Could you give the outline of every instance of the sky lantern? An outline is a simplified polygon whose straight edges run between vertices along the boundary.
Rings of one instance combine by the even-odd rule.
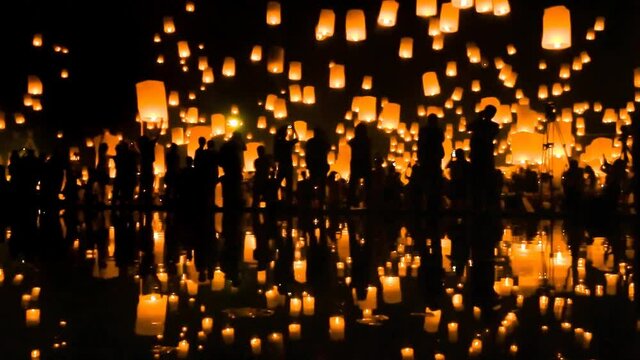
[[[234,77],[236,72],[235,59],[232,57],[225,57],[223,63],[222,72],[223,76],[228,77]]]
[[[438,8],[437,5],[437,0],[416,0],[416,16],[426,18],[437,15]]]
[[[42,95],[43,91],[43,85],[41,81],[38,76],[34,75],[28,75],[27,93],[31,95]]]
[[[195,12],[195,5],[193,1],[187,1],[185,5],[185,11],[191,13]]]
[[[474,3],[474,0],[451,0],[451,4],[455,7],[459,9],[467,9],[473,7]]]
[[[557,96],[555,97],[562,95],[563,91],[564,91],[561,83],[554,83],[552,86],[552,92],[551,90],[552,96]]]
[[[471,85],[471,91],[473,92],[477,92],[481,91],[481,85],[480,80],[474,79],[476,80],[472,80]]]
[[[493,11],[493,0],[476,0],[475,3],[475,8],[477,13],[482,13],[480,14],[488,13]]]
[[[595,23],[593,29],[598,32],[600,31],[604,31],[605,27],[605,17],[604,17],[601,16],[596,18]]]
[[[372,84],[373,80],[372,76],[368,75],[364,75],[363,78],[361,88],[364,90],[371,90],[372,88]]]
[[[424,96],[434,96],[440,94],[440,87],[437,76],[436,72],[425,72],[422,77],[423,87]]]
[[[147,122],[161,122],[168,121],[167,98],[164,82],[153,80],[148,80],[137,83],[136,87],[138,110],[141,120]]]
[[[197,107],[189,107],[187,110],[185,117],[185,122],[189,123],[190,124],[197,124],[199,119],[199,112]]]
[[[509,0],[493,0],[493,14],[496,16],[504,16],[509,14],[510,12],[510,7]]]
[[[440,29],[439,18],[435,17],[431,17],[433,18],[429,18],[428,28],[427,33],[428,31],[428,35],[433,37],[438,35],[441,33]]]
[[[538,92],[538,99],[542,100],[547,99],[549,95],[548,86],[543,84],[541,85],[539,85]]]
[[[304,86],[303,89],[303,103],[309,105],[314,104],[315,102],[315,90],[314,86]]]
[[[433,50],[438,51],[443,49],[444,45],[444,35],[441,33],[433,37],[432,48]]]
[[[172,17],[168,16],[167,16],[163,18],[163,29],[166,34],[170,34],[175,33],[176,30],[174,22]]]
[[[454,61],[451,61],[447,62],[445,73],[447,77],[453,77],[457,76],[457,63]]]
[[[360,96],[358,102],[358,121],[372,122],[377,119],[377,98],[373,96]]]
[[[279,46],[275,46],[270,48],[267,61],[267,68],[269,72],[275,74],[279,74],[284,71],[285,53],[284,48]]]
[[[17,112],[15,113],[14,114],[14,120],[16,125],[21,125],[25,124],[26,120],[25,116],[21,113]]]
[[[591,60],[591,59],[587,51],[583,51],[580,53],[580,57],[583,64],[586,64],[590,62]]]
[[[273,113],[274,111],[274,117],[277,119],[283,119],[287,117],[288,113],[287,114],[286,100],[283,98],[277,98],[274,104],[274,108]]]
[[[559,71],[559,78],[564,79],[569,79],[571,74],[571,72],[570,65],[566,63],[563,63],[560,68]]]
[[[205,84],[210,84],[214,82],[214,76],[213,69],[209,67],[205,69],[202,74],[202,83]]]
[[[382,128],[386,131],[392,131],[398,128],[400,120],[400,112],[401,108],[400,104],[394,103],[387,103],[383,108],[380,117]]]
[[[453,6],[452,3],[443,3],[441,7],[440,17],[439,24],[440,31],[444,33],[454,33],[458,31],[459,23],[459,9]]]
[[[32,45],[35,47],[41,47],[43,44],[43,39],[42,34],[37,33],[33,35]]]
[[[333,36],[335,27],[335,14],[333,10],[329,9],[321,9],[319,17],[318,22],[315,29],[316,40],[321,41],[325,40]]]
[[[570,11],[564,6],[559,5],[545,9],[543,19],[543,24],[542,47],[549,50],[562,50],[571,47],[571,24]]]
[[[505,64],[504,60],[500,57],[496,57],[495,59],[494,57],[494,65],[497,70],[501,70],[505,65]]]
[[[250,56],[250,60],[253,62],[260,62],[262,59],[262,46],[258,45],[254,45],[256,46],[253,46]]]
[[[634,87],[636,88],[640,88],[640,67],[634,69]]]
[[[293,125],[296,132],[300,141],[305,141],[309,138],[307,136],[308,130],[308,126],[305,120],[298,120],[294,121]]]
[[[481,60],[481,53],[480,49],[475,43],[471,42],[466,44],[466,53],[470,63],[474,63],[472,64],[479,63]]]
[[[174,107],[178,106],[180,104],[179,95],[178,91],[171,91],[169,94],[168,101],[168,105]]]
[[[380,8],[379,15],[377,21],[378,25],[384,27],[392,27],[396,25],[397,12],[399,7],[399,3],[393,0],[383,0]]]
[[[280,24],[281,22],[281,6],[279,2],[274,1],[270,1],[267,3],[266,18],[266,23],[271,26],[276,26]]]
[[[288,76],[289,80],[294,81],[300,81],[302,77],[302,63],[298,61],[293,61],[289,62],[289,69]]]
[[[290,102],[295,103],[302,101],[302,92],[301,88],[299,84],[293,84],[289,86],[289,90]]]
[[[463,93],[463,91],[464,91],[462,87],[456,87],[452,93],[451,98],[452,99],[455,101],[461,101]]]
[[[225,134],[226,126],[226,119],[224,115],[219,113],[211,115],[211,131],[214,136],[223,135]]]
[[[267,127],[267,120],[266,116],[259,116],[257,120],[257,122],[256,127],[259,129],[266,129]]]
[[[412,58],[413,54],[413,38],[411,37],[404,37],[400,39],[399,53],[399,57],[403,59],[408,59]]]
[[[329,87],[333,89],[341,89],[345,87],[345,66],[340,64],[335,64],[330,67],[330,78],[329,83],[330,81]]]
[[[346,41],[357,42],[366,40],[366,27],[365,14],[363,10],[359,9],[352,9],[347,11],[345,24],[346,28]]]
[[[189,45],[187,41],[180,41],[177,43],[178,49],[178,54],[181,59],[184,59],[190,57],[191,53],[190,52]]]
[[[516,49],[515,45],[511,44],[508,44],[507,47],[507,54],[511,56],[516,54],[517,53],[517,49]]]
[[[542,162],[542,158],[544,138],[543,134],[532,132],[517,132],[510,135],[512,160],[514,164],[539,164]]]
[[[615,109],[611,108],[608,108],[604,110],[603,118],[602,119],[602,123],[606,124],[615,123],[618,121],[618,115]]]
[[[209,67],[208,58],[207,56],[199,56],[198,59],[198,69],[199,71],[203,71],[207,68]]]

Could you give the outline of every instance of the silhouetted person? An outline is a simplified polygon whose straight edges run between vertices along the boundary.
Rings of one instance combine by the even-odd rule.
[[[598,180],[596,175],[595,172],[591,166],[587,165],[584,170],[585,178],[585,194],[591,197],[595,196],[597,189],[598,184]]]
[[[136,176],[135,158],[133,153],[130,149],[128,144],[123,140],[118,143],[115,148],[116,154],[114,159],[116,171],[114,183],[113,199],[115,203],[126,204],[130,203],[133,197],[133,189],[135,188]]]
[[[266,150],[264,146],[260,145],[257,149],[258,156],[254,161],[255,173],[253,179],[253,198],[252,205],[255,209],[259,207],[261,201],[267,201],[269,188],[269,178],[272,165],[270,157],[266,154]]]
[[[65,171],[68,167],[65,160],[66,156],[61,148],[57,148],[47,159],[42,166],[42,174],[40,182],[41,206],[48,208],[53,208],[57,206],[59,202],[59,196],[61,193],[65,177]]]
[[[388,213],[394,214],[402,208],[402,195],[403,185],[400,177],[400,173],[397,171],[394,163],[390,163],[387,167],[384,181],[383,196],[383,208]]]
[[[137,143],[138,149],[140,156],[140,189],[139,191],[142,204],[147,205],[151,205],[152,203],[154,188],[153,186],[154,182],[155,147],[157,140],[157,138],[152,139],[145,135],[139,137]]]
[[[470,141],[470,154],[471,170],[475,181],[473,182],[474,208],[477,211],[484,211],[492,202],[498,200],[488,198],[487,190],[496,186],[489,181],[496,179],[493,172],[495,168],[494,153],[494,146],[493,142],[499,132],[498,124],[491,121],[496,113],[496,108],[491,105],[487,105],[484,110],[480,112],[479,117],[468,127],[472,133]]]
[[[283,125],[277,130],[274,141],[274,149],[273,154],[277,169],[276,179],[280,185],[284,179],[285,183],[284,190],[284,197],[286,205],[291,205],[293,190],[293,175],[294,171],[293,167],[292,156],[295,144],[298,142],[298,138],[294,128],[290,125]]]
[[[207,153],[205,148],[206,142],[206,138],[202,137],[198,137],[198,147],[195,152],[194,159],[194,167],[196,171],[204,173],[207,166]]]
[[[364,187],[365,199],[368,194],[368,189],[370,184],[371,172],[371,142],[368,135],[366,123],[362,122],[356,125],[354,137],[348,143],[351,148],[350,173],[349,186],[349,206],[358,206],[358,190],[362,181]]]
[[[172,205],[176,199],[177,195],[177,187],[178,175],[180,171],[180,157],[178,151],[178,145],[172,142],[165,154],[165,170],[164,183],[166,187],[165,190],[165,200],[168,205]]]
[[[101,143],[98,148],[98,157],[97,162],[94,173],[95,187],[96,196],[99,203],[104,204],[106,197],[106,187],[109,182],[109,172],[108,145],[107,143]]]
[[[209,173],[208,177],[212,187],[215,189],[215,185],[217,184],[218,180],[219,172],[218,168],[219,164],[218,153],[216,149],[214,140],[211,139],[207,141],[207,168],[209,169]]]
[[[240,132],[234,132],[229,140],[224,143],[220,149],[220,164],[224,171],[224,175],[222,179],[224,209],[240,209],[242,206],[242,195],[241,191],[243,170],[243,152],[247,149]]]
[[[326,190],[326,179],[330,168],[328,162],[327,157],[330,150],[330,145],[325,132],[320,128],[314,128],[314,136],[306,142],[305,153],[305,157],[307,168],[309,172],[309,176],[314,186],[318,187],[319,201],[323,204]]]
[[[423,193],[426,197],[428,211],[436,212],[440,209],[441,201],[442,175],[441,163],[444,156],[444,152],[443,143],[445,138],[443,129],[438,124],[438,117],[434,114],[428,114],[426,125],[420,128],[418,138],[418,150],[417,154],[421,172],[418,176],[422,176],[421,185],[425,188]]]
[[[313,186],[309,177],[308,176],[306,171],[301,171],[301,180],[297,183],[296,200],[297,198],[298,211],[303,212],[309,211],[311,208],[312,197],[313,191]]]
[[[574,216],[581,211],[582,203],[584,192],[584,171],[578,165],[578,161],[572,158],[569,162],[569,168],[562,174],[562,181],[565,203],[565,209],[569,214],[570,216]]]
[[[469,202],[471,194],[471,185],[474,180],[471,176],[471,164],[467,160],[463,149],[456,149],[454,152],[454,156],[447,166],[449,173],[450,180],[449,185],[449,196],[452,204],[451,206],[453,211],[463,212],[469,210]]]

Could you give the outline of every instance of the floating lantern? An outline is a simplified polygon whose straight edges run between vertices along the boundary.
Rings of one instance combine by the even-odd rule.
[[[571,47],[571,26],[570,11],[564,6],[559,5],[545,9],[543,19],[543,27],[542,46],[544,49],[555,50],[561,50]]]
[[[168,297],[157,294],[150,294],[148,295],[140,295],[137,307],[137,313],[135,327],[135,332],[137,335],[150,336],[164,335],[164,331]]]
[[[634,69],[634,87],[636,88],[640,88],[640,67]]]
[[[444,36],[443,34],[439,34],[433,37],[432,48],[433,50],[438,51],[442,50],[444,46]]]
[[[164,31],[166,34],[170,34],[175,33],[176,28],[172,17],[171,17],[168,16],[163,18],[163,27]]]
[[[178,106],[180,103],[179,97],[179,93],[176,91],[171,91],[169,94],[168,101],[168,105],[174,107]]]
[[[185,122],[189,123],[190,124],[195,124],[197,123],[199,119],[198,114],[198,108],[196,107],[189,107],[187,110],[185,117]]]
[[[380,8],[379,15],[377,21],[378,25],[385,27],[392,27],[396,25],[397,12],[399,7],[399,3],[393,0],[383,0]]]
[[[516,47],[512,44],[508,44],[507,47],[507,54],[510,55],[514,55],[518,52],[517,51]]]
[[[329,38],[333,36],[334,32],[335,24],[335,14],[333,10],[329,9],[322,9],[320,12],[319,19],[315,31],[316,36],[316,40],[321,41]]]
[[[605,18],[601,16],[596,18],[594,26],[594,31],[604,31],[605,27]]]
[[[43,44],[43,39],[42,34],[36,33],[38,34],[34,34],[32,42],[32,45],[35,47],[41,47]]]
[[[376,120],[377,116],[377,98],[373,96],[363,96],[358,98],[357,104],[358,108],[358,120],[360,121],[371,122]]]
[[[214,82],[214,76],[213,69],[211,68],[207,68],[203,71],[202,78],[202,83],[205,84],[210,84]]]
[[[502,16],[506,15],[510,13],[510,7],[509,0],[493,0],[493,12],[495,16]]]
[[[426,18],[437,15],[437,0],[416,0],[416,16]]]
[[[452,0],[451,3],[453,6],[459,9],[467,9],[473,7],[474,3],[474,1],[472,0]]]
[[[226,126],[226,119],[224,115],[222,114],[215,114],[211,115],[212,132],[214,136],[223,135],[225,134]]]
[[[477,13],[488,13],[493,11],[493,0],[476,0],[475,3],[475,8]]]
[[[479,47],[474,43],[468,43],[466,47],[466,53],[470,63],[479,63],[481,60],[481,52]]]
[[[400,42],[399,51],[399,57],[403,59],[408,59],[412,58],[413,54],[413,38],[409,37],[403,37]]]
[[[287,117],[287,113],[286,100],[283,98],[277,98],[274,104],[274,117],[277,119],[283,119]]]
[[[345,87],[345,65],[335,64],[330,67],[329,87],[333,89],[341,89]]]
[[[284,48],[277,46],[274,47],[271,47],[268,55],[267,64],[267,68],[269,72],[275,74],[281,74],[284,70],[285,53]]]
[[[434,17],[429,19],[428,28],[428,35],[433,37],[441,34],[440,30],[439,19],[439,18]]]
[[[473,92],[477,92],[481,91],[481,85],[480,80],[472,80],[471,85],[471,91]]]
[[[259,45],[255,45],[252,49],[250,56],[250,60],[253,62],[258,62],[262,60],[262,47]]]
[[[424,96],[434,96],[440,94],[440,87],[437,76],[436,72],[427,72],[422,75],[423,88]]]
[[[291,61],[289,64],[289,69],[288,76],[289,80],[293,81],[297,81],[301,80],[302,76],[302,63],[298,61]]]
[[[191,53],[190,52],[189,46],[187,41],[180,41],[177,43],[178,49],[178,53],[179,57],[183,59],[186,58],[190,57]]]
[[[235,59],[232,57],[225,57],[225,58],[223,62],[222,72],[223,76],[228,77],[234,77],[236,72]]]
[[[305,86],[303,89],[303,103],[308,105],[316,103],[315,102],[315,90],[314,86]]]
[[[445,73],[447,77],[453,77],[457,76],[457,63],[454,61],[449,61],[446,66],[446,68]]]
[[[185,11],[191,13],[195,12],[195,4],[191,1],[187,1],[187,3],[185,5]]]
[[[27,93],[31,95],[42,95],[43,91],[43,85],[41,81],[37,76],[33,75],[29,75],[28,80]]]
[[[290,99],[289,97],[290,102],[295,103],[300,102],[302,99],[302,91],[300,85],[296,84],[293,84],[289,86],[289,93]]]
[[[459,23],[459,9],[453,6],[452,3],[443,3],[441,7],[440,17],[439,24],[440,31],[444,33],[454,33],[458,31]]]
[[[401,108],[400,104],[394,103],[387,103],[383,108],[380,117],[382,128],[387,131],[391,131],[397,129],[399,124],[400,118],[400,112]]]
[[[147,80],[136,84],[138,111],[142,120],[148,122],[162,122],[168,120],[167,97],[164,82],[152,80]]]
[[[347,41],[356,42],[362,41],[366,40],[366,29],[365,14],[363,10],[359,9],[352,9],[347,11],[346,18],[346,37]]]
[[[274,1],[270,1],[267,3],[266,18],[266,22],[268,25],[275,26],[279,25],[281,22],[281,6],[279,2]]]
[[[571,74],[571,70],[569,64],[562,64],[559,71],[559,77],[562,79],[569,79]]]

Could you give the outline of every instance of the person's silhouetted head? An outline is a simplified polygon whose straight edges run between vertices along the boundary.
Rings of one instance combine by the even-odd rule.
[[[365,123],[363,122],[361,122],[356,126],[355,131],[355,137],[362,138],[364,138],[368,137],[367,127]]]
[[[171,143],[169,149],[172,152],[177,152],[178,148],[178,145],[175,143]]]
[[[427,118],[427,125],[431,127],[437,127],[438,125],[438,119],[437,115],[432,113],[433,114],[429,114]]]
[[[231,141],[235,141],[239,143],[241,143],[243,142],[242,138],[242,134],[238,131],[234,131],[230,139]]]
[[[266,150],[264,146],[263,145],[259,145],[257,149],[257,153],[259,157],[263,157],[265,154]]]
[[[214,140],[210,139],[209,141],[208,139],[206,146],[207,144],[207,149],[210,150],[214,150],[215,148],[215,144]]]
[[[204,148],[204,147],[206,143],[206,139],[203,137],[199,137],[198,139],[198,143],[200,148]]]
[[[497,111],[496,107],[492,105],[486,105],[483,111],[483,119],[487,120],[491,120],[496,115]]]
[[[103,142],[99,146],[99,153],[104,154],[108,152],[108,144]]]
[[[323,128],[317,127],[315,127],[314,130],[314,136],[312,137],[317,138],[322,140],[326,140],[327,139],[327,135]]]
[[[569,169],[571,169],[573,170],[578,168],[578,161],[574,159],[570,159],[569,162]]]
[[[454,153],[457,160],[465,159],[465,156],[464,149],[458,148],[459,149],[455,149]]]

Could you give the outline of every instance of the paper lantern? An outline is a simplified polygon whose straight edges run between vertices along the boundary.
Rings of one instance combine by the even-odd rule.
[[[495,59],[494,57],[494,65],[497,70],[501,70],[505,65],[505,64],[504,60],[500,57],[496,57]]]
[[[634,87],[636,88],[640,88],[640,67],[634,69]]]
[[[454,61],[451,61],[447,62],[445,73],[447,77],[453,77],[457,76],[457,63]]]
[[[594,26],[594,31],[604,31],[605,27],[605,18],[601,16],[596,18]]]
[[[590,41],[595,40],[596,34],[594,29],[588,29],[586,35],[585,34],[585,39]]]
[[[325,40],[333,36],[335,27],[335,14],[333,10],[329,9],[321,9],[318,21],[315,31],[316,36],[316,40],[321,41]]]
[[[432,49],[436,51],[442,50],[444,46],[444,36],[443,34],[439,34],[435,36],[434,35],[432,45]]]
[[[23,97],[23,105],[26,107],[32,107],[33,105],[33,99],[31,95],[27,94],[26,93]]]
[[[250,56],[250,60],[253,62],[258,62],[262,60],[262,48],[260,45],[256,45],[254,46],[253,47]]]
[[[176,28],[172,17],[168,16],[163,18],[163,29],[166,34],[170,34],[175,33]]]
[[[358,116],[359,121],[371,122],[377,120],[377,98],[373,96],[362,96],[358,98],[357,106]]]
[[[513,88],[515,85],[518,77],[518,73],[516,72],[510,72],[507,76],[504,81],[504,85],[509,88]]]
[[[185,11],[191,13],[195,12],[195,4],[191,1],[187,1],[185,5]]]
[[[508,55],[514,55],[518,52],[517,51],[516,47],[512,44],[508,44],[507,47],[507,51]]]
[[[433,17],[429,19],[428,28],[428,35],[433,37],[441,34],[440,27],[440,22],[439,18]]]
[[[316,103],[315,102],[315,90],[314,86],[305,86],[303,89],[303,103],[308,105]]]
[[[151,294],[149,295],[140,295],[137,307],[135,329],[136,335],[149,336],[158,336],[164,334],[164,330],[166,317],[167,303],[168,297],[157,294]]]
[[[25,124],[26,120],[25,116],[21,113],[14,113],[14,120],[16,125],[21,125]]]
[[[543,19],[543,27],[542,46],[544,49],[555,50],[561,50],[571,47],[571,26],[570,11],[564,6],[559,5],[545,9]]]
[[[510,13],[510,7],[509,0],[493,0],[493,12],[495,16],[502,16],[506,15]]]
[[[352,9],[347,11],[346,18],[346,41],[357,42],[366,40],[366,29],[365,14],[363,10],[359,9]]]
[[[181,127],[171,128],[171,142],[180,145],[184,144],[184,129]]]
[[[383,0],[380,8],[379,15],[377,21],[378,25],[385,27],[392,27],[396,25],[397,12],[399,7],[399,3],[393,0]]]
[[[501,81],[505,81],[507,77],[511,74],[512,70],[512,69],[511,65],[505,64],[500,71],[498,77]]]
[[[177,43],[178,49],[178,54],[181,59],[187,58],[191,55],[188,43],[187,41],[180,41]]]
[[[6,122],[5,113],[0,111],[0,130],[4,130],[6,127]]]
[[[436,72],[425,72],[422,77],[423,87],[424,96],[434,96],[440,94],[440,87],[437,76]]]
[[[296,103],[302,101],[302,91],[300,85],[296,84],[293,84],[289,86],[289,101],[293,103]]]
[[[403,37],[400,42],[399,51],[399,57],[403,59],[408,59],[412,58],[413,54],[413,38],[409,37]]]
[[[481,52],[479,47],[474,43],[467,43],[466,49],[466,53],[470,63],[479,63],[481,60]]]
[[[289,69],[288,76],[289,80],[293,81],[297,81],[301,80],[302,74],[302,63],[298,61],[291,61],[289,64]]]
[[[560,96],[563,92],[563,88],[561,84],[559,83],[554,83],[552,86],[552,96]]]
[[[43,39],[42,34],[34,34],[33,40],[32,41],[32,45],[35,47],[41,47],[43,44]]]
[[[571,70],[569,64],[562,64],[559,71],[559,78],[563,79],[567,79],[570,78],[571,72]]]
[[[42,110],[42,106],[41,101],[39,98],[34,98],[32,101],[32,107],[33,111],[40,111]]]
[[[168,121],[167,98],[164,82],[152,80],[147,80],[136,84],[136,89],[138,110],[141,120],[147,122],[159,122]]]
[[[274,1],[270,1],[267,3],[266,18],[266,22],[268,25],[275,26],[280,24],[281,22],[281,6],[279,2]]]
[[[547,99],[549,95],[548,93],[548,89],[547,85],[540,85],[538,89],[538,98],[542,100]]]
[[[60,72],[60,78],[63,79],[67,79],[69,77],[69,73],[67,69],[62,69]]]
[[[481,85],[480,80],[472,80],[471,85],[471,91],[473,92],[477,92],[481,91]]]
[[[437,15],[437,0],[416,0],[416,16],[426,18]]]
[[[488,13],[493,11],[493,0],[476,0],[475,3],[475,8],[477,13]]]
[[[298,121],[294,121],[293,125],[296,132],[299,140],[302,141],[307,141],[308,139],[308,127],[307,123],[303,120],[296,120]]]
[[[176,91],[171,91],[169,94],[168,101],[168,105],[174,107],[178,106],[180,102],[179,99],[179,93]]]
[[[451,0],[451,4],[455,7],[459,9],[467,9],[473,7],[474,3],[474,1],[472,0]]]
[[[187,110],[185,117],[185,122],[186,122],[190,124],[195,124],[197,123],[199,119],[198,113],[198,108],[196,107],[189,107]]]
[[[222,71],[223,76],[228,77],[234,77],[236,72],[235,59],[232,57],[225,57],[223,62]]]
[[[463,88],[461,87],[456,87],[452,93],[451,98],[452,100],[457,101],[461,101],[463,94]]]
[[[286,100],[283,98],[277,98],[274,104],[274,117],[277,119],[283,119],[287,117],[287,113]]]
[[[530,132],[517,132],[510,135],[512,160],[516,164],[539,164],[542,162],[544,135],[542,134]]]
[[[214,136],[223,135],[225,134],[226,128],[226,120],[224,115],[222,114],[214,114],[212,115],[211,116],[211,132],[212,132]]]
[[[330,67],[329,87],[333,89],[341,89],[345,87],[345,65],[335,64]]]
[[[603,118],[602,119],[602,123],[607,124],[612,123],[616,123],[618,120],[618,115],[615,109],[609,108],[608,108],[604,110]]]
[[[400,119],[400,112],[401,108],[400,104],[394,103],[387,103],[383,108],[380,117],[382,128],[387,131],[397,130]]]
[[[453,6],[452,3],[443,3],[441,7],[440,17],[439,24],[440,31],[443,33],[454,33],[458,31],[459,23],[459,9]]]
[[[268,55],[267,64],[267,68],[269,72],[275,74],[279,74],[284,71],[285,53],[284,48],[277,46],[271,47]]]
[[[202,83],[205,84],[210,84],[214,82],[214,76],[213,69],[209,67],[210,68],[205,68],[202,75]]]
[[[577,71],[581,71],[583,67],[583,64],[580,57],[578,56],[579,57],[575,57],[572,63],[571,68],[572,70]]]
[[[41,81],[38,76],[32,75],[28,75],[27,93],[31,95],[42,95],[43,91],[43,85]]]

